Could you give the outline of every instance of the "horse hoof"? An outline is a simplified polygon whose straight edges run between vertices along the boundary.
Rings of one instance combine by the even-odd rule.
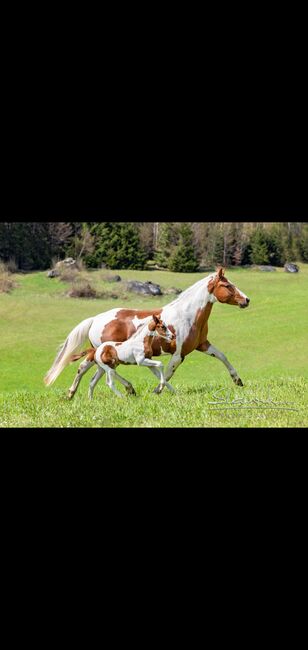
[[[235,384],[239,386],[243,386],[244,385],[242,381],[239,377],[235,378],[233,380]]]
[[[75,393],[70,391],[69,391],[67,395],[67,399],[70,400],[73,398]]]
[[[130,395],[136,396],[137,395],[135,389],[134,390],[133,386],[127,388],[127,393]]]
[[[156,387],[153,392],[157,394],[161,394],[163,390],[164,386],[162,385],[160,385]]]

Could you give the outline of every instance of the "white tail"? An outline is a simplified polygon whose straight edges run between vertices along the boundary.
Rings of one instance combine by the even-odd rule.
[[[84,343],[88,336],[89,331],[94,319],[93,317],[83,321],[72,330],[65,341],[61,346],[52,366],[51,367],[44,378],[44,383],[47,385],[51,385],[56,379],[62,371],[70,362],[72,354],[76,352],[79,347]]]

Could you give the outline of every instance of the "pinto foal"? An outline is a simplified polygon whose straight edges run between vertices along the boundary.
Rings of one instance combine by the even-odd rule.
[[[152,346],[154,337],[158,337],[171,341],[175,338],[174,334],[159,317],[154,314],[146,320],[148,321],[137,328],[137,332],[126,341],[121,343],[115,343],[111,341],[102,343],[97,349],[91,348],[71,357],[71,361],[76,361],[86,355],[85,363],[94,362],[99,366],[97,371],[92,379],[90,383],[88,395],[92,400],[94,388],[103,374],[106,372],[106,383],[117,396],[123,397],[123,394],[115,387],[114,382],[115,379],[124,385],[129,394],[136,394],[132,384],[119,375],[114,369],[120,364],[129,365],[140,365],[148,367],[156,377],[160,379],[159,390],[160,393],[166,385],[170,391],[174,391],[173,387],[165,381],[163,370],[163,362],[152,360],[153,352]],[[77,388],[79,382],[74,383],[69,391],[68,397],[72,398]],[[82,363],[79,370],[82,372]]]

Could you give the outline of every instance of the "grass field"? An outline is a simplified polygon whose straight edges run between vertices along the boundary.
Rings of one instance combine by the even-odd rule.
[[[72,329],[83,319],[117,306],[154,308],[171,302],[174,296],[148,297],[122,293],[118,284],[119,297],[96,300],[69,298],[65,295],[69,287],[56,278],[48,279],[45,272],[14,276],[19,286],[9,294],[0,294],[0,331],[1,353],[0,394],[0,427],[284,427],[307,427],[308,337],[308,265],[300,264],[300,274],[286,274],[282,268],[272,273],[243,269],[229,269],[226,276],[250,297],[251,303],[246,311],[227,305],[215,304],[209,322],[209,340],[227,356],[243,381],[244,388],[234,386],[222,362],[194,351],[178,369],[171,381],[176,391],[175,396],[165,390],[160,397],[151,393],[157,382],[147,368],[121,367],[120,373],[133,383],[138,396],[120,400],[107,388],[104,377],[95,391],[91,409],[87,397],[88,382],[96,369],[91,369],[82,381],[73,402],[67,401],[66,394],[78,367],[75,363],[65,369],[53,386],[45,388],[43,378],[53,361],[58,347]],[[174,287],[185,289],[207,274],[177,274],[166,272],[124,271],[119,272],[123,279],[150,279],[165,288]],[[101,290],[112,292],[116,287],[103,281],[102,270],[90,273],[90,282]],[[166,365],[170,357],[166,355],[163,360]]]

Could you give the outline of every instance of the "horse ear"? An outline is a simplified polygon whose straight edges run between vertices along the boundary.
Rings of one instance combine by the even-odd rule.
[[[221,266],[219,267],[218,267],[217,271],[217,275],[218,279],[222,279],[224,277],[225,269]]]
[[[159,322],[159,319],[154,313],[153,316],[152,316],[155,323],[156,324],[160,323]]]

